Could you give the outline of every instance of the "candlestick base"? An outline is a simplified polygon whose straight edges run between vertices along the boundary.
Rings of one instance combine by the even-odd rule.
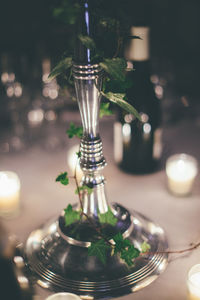
[[[52,220],[37,230],[31,233],[27,241],[25,249],[25,257],[28,265],[34,275],[36,282],[41,286],[56,291],[65,291],[75,293],[81,296],[86,295],[94,298],[117,297],[134,292],[143,288],[148,285],[157,278],[159,274],[163,272],[167,265],[167,259],[168,255],[165,252],[168,246],[164,232],[161,227],[139,213],[134,211],[130,212],[121,205],[115,203],[111,206],[118,221],[114,229],[121,233],[127,238],[139,249],[143,241],[147,241],[151,247],[151,252],[147,255],[142,256],[136,259],[134,266],[129,267],[116,255],[107,257],[107,261],[105,265],[100,262],[95,256],[88,256],[88,251],[87,249],[90,244],[86,236],[81,240],[77,240],[67,235],[64,231],[62,216],[55,220]]]

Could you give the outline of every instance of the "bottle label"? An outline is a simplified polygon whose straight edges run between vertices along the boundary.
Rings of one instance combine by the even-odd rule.
[[[114,158],[116,163],[120,163],[122,161],[123,155],[123,145],[122,128],[122,124],[119,122],[115,122],[114,125]]]
[[[159,128],[155,130],[154,135],[153,153],[153,157],[155,160],[159,160],[161,158],[162,150],[162,130],[163,129]]]
[[[128,60],[135,61],[144,61],[149,59],[149,27],[137,27],[133,26],[135,27],[131,27],[131,35],[134,36],[138,36],[142,39],[133,39],[131,42],[130,47],[127,52],[126,57],[127,55]]]

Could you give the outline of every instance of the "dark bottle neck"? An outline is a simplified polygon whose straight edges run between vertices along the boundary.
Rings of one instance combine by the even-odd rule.
[[[93,38],[94,34],[94,21],[91,12],[90,5],[90,1],[92,0],[80,0],[80,7],[81,5],[80,13],[77,22],[76,36],[77,35],[74,52],[74,59],[75,64],[86,65],[90,64],[91,62],[91,49],[90,49],[85,46],[84,46],[79,37],[80,35],[85,36],[89,36],[87,37]]]

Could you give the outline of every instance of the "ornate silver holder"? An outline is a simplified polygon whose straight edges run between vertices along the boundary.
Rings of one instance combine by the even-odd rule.
[[[145,287],[155,280],[164,270],[167,264],[167,255],[162,252],[167,249],[167,244],[163,229],[145,217],[138,213],[134,212],[130,212],[119,204],[113,204],[112,207],[118,219],[117,230],[124,232],[124,236],[128,237],[132,241],[135,246],[140,247],[141,243],[145,240],[151,245],[152,254],[136,259],[134,267],[129,267],[116,256],[108,257],[106,265],[103,265],[97,258],[88,256],[87,251],[90,242],[77,240],[69,237],[63,231],[63,223],[62,216],[58,219],[52,220],[47,224],[35,231],[31,233],[27,241],[26,248],[26,257],[30,268],[34,276],[36,281],[41,287],[50,289],[54,291],[67,291],[93,299],[117,297],[137,291]]]
[[[102,144],[99,133],[98,118],[99,115],[100,95],[103,73],[98,64],[91,64],[90,59],[90,49],[85,49],[84,63],[80,63],[79,59],[75,60],[73,67],[73,73],[75,84],[77,98],[83,126],[83,137],[81,140],[80,149],[81,153],[80,164],[83,172],[82,185],[87,185],[93,188],[92,194],[84,193],[82,201],[83,205],[83,212],[89,216],[94,223],[98,224],[98,213],[107,213],[109,205],[117,220],[116,226],[106,225],[104,231],[110,234],[120,232],[127,238],[139,249],[144,240],[151,245],[151,252],[136,259],[134,266],[129,267],[117,256],[108,255],[106,265],[102,264],[95,256],[88,256],[88,248],[95,237],[96,232],[91,226],[87,219],[77,224],[71,225],[67,228],[65,225],[63,213],[53,220],[31,233],[27,240],[25,248],[25,256],[27,264],[31,271],[36,281],[41,286],[56,291],[67,291],[91,298],[101,298],[116,297],[134,292],[146,286],[156,279],[159,274],[163,272],[167,264],[167,255],[165,251],[168,247],[166,238],[163,230],[161,227],[139,213],[131,211],[119,204],[115,203],[108,205],[105,189],[105,181],[102,172],[106,164],[102,150]],[[88,1],[85,1],[84,9],[85,22],[88,34],[89,22]],[[79,203],[73,209],[80,209]],[[76,236],[71,233],[76,231]]]

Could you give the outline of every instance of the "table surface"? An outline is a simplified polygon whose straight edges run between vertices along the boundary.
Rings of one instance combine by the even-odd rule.
[[[169,193],[166,186],[166,176],[164,168],[154,174],[139,176],[127,174],[123,172],[115,165],[113,157],[113,134],[112,129],[114,118],[109,119],[105,118],[101,123],[100,130],[103,142],[104,154],[107,160],[108,164],[104,171],[107,182],[106,188],[109,201],[118,202],[125,206],[140,212],[161,225],[165,231],[168,238],[170,250],[177,250],[187,248],[191,242],[196,242],[200,240],[200,196],[199,173],[196,179],[192,193],[189,197],[177,198]],[[25,242],[30,232],[51,217],[58,214],[69,203],[75,203],[77,200],[74,194],[74,188],[73,184],[65,187],[55,183],[55,176],[66,169],[67,162],[67,151],[76,141],[67,139],[65,147],[60,148],[55,151],[48,151],[42,147],[39,143],[20,153],[6,153],[0,155],[0,166],[1,170],[10,170],[14,171],[19,175],[21,182],[21,206],[20,213],[17,217],[7,220],[3,220],[3,224],[7,228],[8,232],[16,235],[20,241]],[[200,249],[181,255],[171,255],[169,258],[169,263],[165,271],[151,284],[147,287],[135,293],[119,298],[119,299],[128,300],[132,298],[136,300],[182,300],[187,298],[187,288],[186,283],[188,270],[195,264],[200,262]],[[176,124],[172,126],[168,126],[164,128],[164,154],[166,158],[172,154],[184,152],[195,156],[200,162],[200,124],[198,119],[188,119],[186,120],[181,120]],[[40,287],[36,287],[35,291],[37,300],[44,300],[51,292],[44,290]],[[65,134],[66,124],[59,128],[58,134],[63,138]]]

